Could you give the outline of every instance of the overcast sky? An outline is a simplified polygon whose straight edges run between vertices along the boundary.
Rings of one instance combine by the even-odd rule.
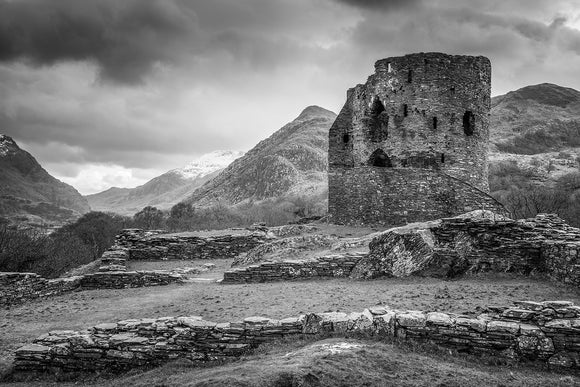
[[[377,59],[424,51],[488,56],[493,64],[492,95],[498,95],[531,84],[547,82],[580,89],[580,2],[576,0],[365,0],[0,0],[0,132],[10,135],[56,177],[76,187],[83,194],[94,193],[113,186],[132,187],[210,151],[220,149],[247,150],[298,115],[304,107],[314,104],[339,112],[348,88],[365,81]]]

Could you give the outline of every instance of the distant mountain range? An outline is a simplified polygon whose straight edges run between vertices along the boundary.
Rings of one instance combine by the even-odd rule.
[[[90,210],[87,200],[73,187],[51,176],[37,161],[32,155],[21,149],[11,137],[0,134],[0,218],[11,223],[35,225],[59,225],[76,218]]]
[[[132,215],[147,206],[153,206],[162,209],[168,209],[177,203],[187,198],[198,188],[216,176],[227,166],[236,159],[243,156],[244,152],[238,151],[215,151],[204,155],[182,168],[174,169],[154,178],[143,185],[135,188],[120,188],[114,187],[102,192],[86,196],[92,210],[114,212],[126,215]]]
[[[236,204],[246,201],[256,201],[287,196],[324,196],[327,191],[328,149],[328,131],[336,117],[335,113],[317,106],[309,106],[301,112],[298,117],[259,143],[242,157],[236,160],[215,177],[193,192],[185,201],[200,206],[218,202],[229,205]]]

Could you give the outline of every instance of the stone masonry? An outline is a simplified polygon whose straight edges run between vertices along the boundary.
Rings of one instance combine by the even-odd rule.
[[[390,229],[377,235],[369,244],[369,252],[338,253],[310,259],[296,260],[268,261],[229,270],[224,273],[223,284],[313,279],[318,278],[347,277],[361,279],[384,277],[401,277],[416,275],[444,278],[451,278],[468,273],[491,272],[508,272],[526,275],[533,273],[544,274],[559,282],[580,285],[580,229],[569,226],[555,215],[540,214],[534,218],[519,220],[463,217],[449,218]]]
[[[198,316],[132,320],[100,324],[83,331],[53,331],[39,337],[31,343],[16,350],[14,366],[16,371],[63,372],[80,372],[110,370],[121,371],[148,365],[157,365],[180,358],[206,363],[238,357],[249,349],[284,337],[326,335],[340,336],[361,335],[380,340],[388,338],[429,342],[455,350],[517,361],[538,361],[554,367],[580,368],[580,308],[567,301],[546,301],[542,302],[520,301],[509,307],[496,307],[478,316],[460,315],[449,313],[393,310],[383,306],[366,309],[361,313],[314,313],[277,320],[264,317],[250,317],[238,322],[218,323],[203,320]]]
[[[117,237],[116,244],[127,251],[127,260],[173,260],[232,258],[261,244],[267,239],[266,233],[262,231],[252,231],[243,229],[231,230],[224,230],[223,232],[204,235],[196,233],[167,234],[162,231],[148,231],[137,229],[128,229],[122,231]]]
[[[488,195],[488,155],[491,64],[486,57],[455,56],[438,53],[422,53],[383,59],[376,62],[375,71],[366,82],[349,90],[346,103],[330,130],[329,139],[329,221],[338,224],[395,226],[413,222],[453,216],[478,209],[506,212],[501,204]]]
[[[378,236],[369,244],[369,255],[361,259],[350,275],[355,278],[374,278],[384,276],[404,277],[410,275],[421,275],[448,278],[467,273],[490,272],[510,272],[522,274],[543,273],[558,281],[580,285],[580,229],[569,226],[555,215],[539,214],[535,218],[518,220],[505,219],[500,220],[463,218],[446,218],[439,221],[390,229]]]

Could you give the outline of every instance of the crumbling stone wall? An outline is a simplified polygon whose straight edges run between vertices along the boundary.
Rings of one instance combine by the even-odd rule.
[[[578,261],[578,244],[580,244],[580,229],[569,226],[555,215],[540,214],[534,218],[519,220],[500,220],[465,218],[449,218],[423,225],[412,226],[390,229],[376,237],[369,245],[369,254],[359,261],[351,274],[354,278],[373,278],[383,276],[392,276],[401,277],[415,274],[447,278],[468,272],[473,273],[489,271],[528,274],[532,272],[544,273],[559,281],[571,283],[580,283],[580,274],[577,269]]]
[[[180,234],[165,234],[161,231],[146,231],[138,229],[128,229],[123,231],[116,237],[116,244],[127,251],[128,259],[133,260],[173,260],[232,258],[261,244],[267,239],[266,233],[262,231],[232,230],[216,235],[190,235],[186,233]]]
[[[9,305],[36,298],[57,295],[75,290],[80,286],[81,276],[53,279],[47,279],[35,273],[0,272],[0,305]]]
[[[11,305],[38,298],[54,296],[78,290],[95,289],[114,289],[164,285],[183,282],[185,278],[181,275],[170,272],[158,270],[159,271],[134,271],[112,272],[100,272],[72,277],[52,279],[47,279],[35,273],[22,273],[0,272],[0,305]]]
[[[521,301],[510,307],[496,308],[476,317],[449,313],[393,310],[387,307],[366,308],[362,313],[314,313],[278,320],[261,317],[251,317],[238,322],[220,323],[206,321],[198,317],[166,317],[154,319],[128,320],[97,325],[84,331],[53,331],[39,337],[32,343],[16,350],[14,368],[18,371],[46,371],[50,372],[77,371],[124,370],[147,365],[157,365],[179,358],[203,362],[212,362],[239,356],[247,350],[263,343],[294,335],[310,336],[328,334],[339,336],[362,335],[379,339],[394,337],[402,339],[431,342],[441,346],[476,354],[486,354],[505,359],[542,361],[553,367],[580,368],[580,308],[567,301],[547,301],[541,302]]]
[[[289,260],[269,262],[268,261],[244,267],[231,269],[225,272],[222,283],[226,284],[233,283],[248,283],[282,281],[327,278],[348,277],[355,266],[358,262],[367,253],[347,253],[343,254],[331,254],[313,259],[293,260]]]
[[[485,208],[498,211],[504,208],[488,195],[488,156],[491,64],[486,57],[455,56],[438,53],[422,53],[383,59],[376,62],[375,71],[366,82],[349,90],[346,103],[329,131],[329,220],[334,223],[397,226],[405,223],[456,215],[471,209]]]

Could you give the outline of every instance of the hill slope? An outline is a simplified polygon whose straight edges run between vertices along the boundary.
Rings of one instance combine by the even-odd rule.
[[[154,206],[161,209],[167,209],[191,195],[193,191],[214,177],[234,160],[243,155],[243,152],[235,151],[215,151],[201,157],[182,168],[172,170],[165,173],[136,188],[120,188],[114,187],[102,192],[86,196],[89,203],[94,210],[103,211],[109,211],[127,215],[133,214],[148,206]]]
[[[491,141],[499,151],[503,152],[528,155],[560,150],[569,147],[580,147],[580,91],[551,84],[545,83],[537,85],[529,86],[492,98],[491,121]]]
[[[33,156],[19,147],[13,139],[5,135],[0,135],[0,217],[6,218],[15,223],[26,223],[31,224],[38,223],[61,224],[73,219],[90,210],[89,203],[73,187],[51,176],[37,161]]]
[[[533,181],[550,184],[552,180],[569,173],[578,171],[580,150],[580,91],[545,83],[526,87],[492,98],[490,134],[490,158],[491,170],[500,163],[509,163],[525,170]]]
[[[195,191],[186,201],[198,205],[206,205],[219,201],[225,204],[235,204],[250,200],[260,200],[295,195],[314,196],[322,194],[327,190],[327,164],[328,131],[336,116],[333,112],[316,106],[309,106],[295,119],[258,144],[243,156],[235,161],[216,177]]]

